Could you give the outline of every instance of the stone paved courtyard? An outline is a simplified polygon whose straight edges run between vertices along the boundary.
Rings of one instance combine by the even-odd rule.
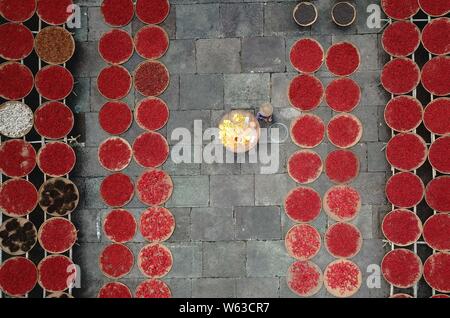
[[[357,24],[342,30],[334,26],[329,15],[333,0],[314,0],[319,9],[319,19],[312,27],[299,29],[291,18],[296,0],[171,0],[171,14],[163,24],[171,39],[169,50],[162,60],[171,72],[171,86],[162,96],[171,110],[169,124],[162,132],[170,140],[171,131],[179,126],[193,130],[193,120],[202,120],[204,128],[216,125],[223,114],[233,108],[257,109],[262,102],[270,101],[275,108],[275,120],[288,125],[298,113],[289,106],[286,93],[289,80],[297,74],[289,64],[289,50],[294,41],[303,36],[311,36],[319,40],[326,50],[331,44],[345,39],[358,45],[362,58],[361,67],[353,77],[362,87],[362,101],[354,113],[363,122],[364,132],[360,143],[353,148],[361,161],[361,173],[352,185],[360,191],[363,205],[360,215],[354,222],[363,234],[364,240],[362,250],[354,259],[363,272],[363,285],[356,297],[385,297],[389,290],[383,281],[380,289],[368,289],[365,283],[368,264],[379,264],[384,253],[380,223],[385,212],[389,210],[384,193],[384,183],[389,169],[382,150],[389,137],[389,132],[383,123],[383,109],[388,97],[379,85],[379,74],[384,58],[379,42],[379,29],[368,29],[366,25],[366,7],[377,0],[357,0],[358,15]],[[166,205],[176,217],[176,230],[168,245],[174,255],[174,266],[166,279],[175,297],[295,297],[288,288],[285,279],[287,268],[293,261],[286,252],[283,237],[292,224],[285,216],[282,204],[284,197],[295,185],[286,172],[286,160],[297,148],[289,138],[280,145],[280,166],[276,174],[260,174],[260,164],[239,163],[231,164],[174,164],[170,158],[163,167],[174,179],[174,194]],[[97,42],[103,32],[108,30],[101,17],[98,0],[79,0],[82,10],[82,28],[75,31],[77,46],[76,55],[69,66],[76,74],[76,95],[67,102],[75,107],[85,147],[78,149],[78,163],[74,177],[82,193],[82,202],[74,217],[79,233],[79,246],[75,250],[75,259],[82,269],[82,289],[74,291],[76,296],[95,297],[105,278],[99,270],[97,260],[101,250],[108,242],[101,229],[101,223],[108,210],[99,197],[99,184],[107,173],[97,162],[97,146],[107,136],[100,128],[97,121],[99,109],[105,101],[96,90],[96,77],[104,64],[97,51]],[[131,273],[121,280],[133,289],[144,278],[135,265]],[[333,260],[323,246],[319,255],[313,259],[322,269]],[[332,185],[323,173],[312,186],[322,194]],[[327,228],[327,218],[323,211],[314,224],[323,235]],[[135,198],[126,208],[138,216],[145,207]],[[326,121],[334,114],[324,102],[316,112]],[[318,75],[325,86],[333,78],[323,65]],[[123,137],[132,142],[141,131],[135,124]],[[134,162],[124,171],[135,178],[143,171]],[[144,240],[139,234],[129,246],[136,252],[143,246]],[[142,97],[132,91],[125,101],[133,107]],[[317,149],[323,160],[332,146],[323,142]],[[125,65],[131,72],[141,60],[136,54]],[[124,29],[133,34],[142,26],[136,20]],[[317,297],[330,297],[323,286]]]

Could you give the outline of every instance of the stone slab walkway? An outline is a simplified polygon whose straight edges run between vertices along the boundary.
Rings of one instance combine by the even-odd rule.
[[[203,128],[217,125],[219,118],[231,108],[248,108],[254,110],[263,102],[270,101],[274,105],[276,121],[288,125],[298,113],[290,108],[286,95],[288,81],[297,74],[289,64],[289,49],[295,40],[304,36],[311,36],[319,40],[325,49],[343,39],[355,43],[361,51],[362,66],[353,77],[362,87],[362,102],[354,113],[363,122],[364,134],[360,143],[353,148],[361,161],[361,173],[354,185],[362,194],[362,211],[355,223],[362,232],[364,239],[362,251],[354,259],[363,272],[363,286],[356,297],[385,297],[389,291],[383,281],[380,289],[368,289],[365,283],[367,276],[366,269],[369,264],[379,264],[384,253],[380,222],[387,209],[384,191],[384,185],[388,168],[382,149],[389,137],[382,116],[387,97],[379,84],[379,74],[384,58],[376,29],[366,27],[367,5],[379,1],[357,0],[358,20],[354,26],[341,30],[334,26],[330,19],[331,0],[314,0],[319,9],[320,18],[313,27],[298,29],[291,16],[296,0],[171,0],[171,13],[163,25],[171,38],[170,49],[162,60],[171,72],[170,88],[162,96],[171,109],[170,121],[163,134],[169,137],[175,128],[184,127],[193,130],[193,119],[203,120]],[[298,148],[288,139],[280,148],[281,165],[275,174],[266,175],[260,174],[260,164],[239,163],[222,165],[198,163],[190,164],[175,164],[170,160],[162,167],[172,175],[175,186],[173,196],[167,205],[176,217],[177,229],[168,244],[174,256],[174,267],[166,279],[175,297],[287,297],[296,296],[288,289],[285,279],[287,268],[293,261],[285,251],[283,237],[292,224],[284,215],[282,203],[284,197],[295,185],[286,173],[286,159]],[[75,179],[81,190],[83,199],[74,217],[79,233],[79,246],[75,250],[75,259],[82,267],[82,289],[75,291],[75,295],[94,298],[105,279],[98,268],[98,255],[107,242],[99,226],[107,211],[98,194],[99,184],[106,171],[98,165],[96,146],[106,137],[97,123],[98,110],[105,101],[96,90],[96,76],[105,65],[97,52],[97,40],[107,28],[100,15],[100,0],[77,0],[82,9],[82,28],[75,31],[77,46],[76,55],[70,65],[76,76],[75,95],[67,102],[76,108],[78,125],[82,125],[85,147],[79,150]],[[143,279],[136,266],[123,281],[133,289]],[[323,247],[314,260],[323,270],[333,259]],[[312,186],[322,194],[332,185],[323,174]],[[322,235],[327,229],[327,218],[322,210],[322,216],[314,223]],[[145,208],[135,199],[126,207],[137,216]],[[323,102],[318,111],[325,120],[331,118],[333,112]],[[136,125],[123,136],[131,142],[141,132]],[[325,86],[333,77],[322,67],[318,74]],[[125,100],[132,106],[142,98],[132,91]],[[138,235],[130,246],[137,252],[143,245],[143,238]],[[141,170],[134,163],[124,171],[136,177]],[[124,65],[132,71],[141,59],[135,56]],[[318,148],[322,158],[333,147],[325,143]],[[123,29],[133,33],[142,26],[138,21]],[[323,287],[316,297],[330,297]]]

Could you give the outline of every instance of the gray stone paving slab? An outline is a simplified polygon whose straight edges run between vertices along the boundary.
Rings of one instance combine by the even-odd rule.
[[[234,241],[230,242],[203,242],[203,264],[202,277],[245,277],[246,271],[246,243],[241,241]]]
[[[191,208],[170,208],[171,213],[173,214],[176,220],[176,224],[175,229],[173,235],[169,238],[168,242],[185,242],[191,240],[191,230],[190,226],[191,222]]]
[[[100,71],[104,66],[103,61],[98,53],[97,42],[76,42],[76,49],[73,58],[67,63],[67,67],[73,70],[73,77],[97,77]]]
[[[180,105],[180,109],[196,110],[197,109],[201,110],[210,109],[223,109],[224,88],[223,75],[217,74],[207,74],[203,75],[180,75],[180,99],[184,102]]]
[[[231,241],[235,239],[235,230],[234,232],[235,222],[232,208],[220,208],[207,207],[203,208],[192,208],[191,217],[191,236],[193,241]]]
[[[187,38],[197,39],[198,38],[213,38],[217,37],[221,34],[219,12],[219,4],[209,3],[211,4],[187,5],[178,5],[176,12],[177,26],[176,35],[178,39]]]
[[[260,103],[268,101],[270,97],[270,74],[231,74],[224,76],[225,84],[225,106],[233,108],[259,108]]]
[[[201,278],[192,280],[192,297],[197,298],[231,298],[236,297],[236,284],[235,279],[231,278]]]
[[[175,74],[196,73],[195,47],[195,40],[171,40],[168,50],[161,60],[167,67],[172,76]]]
[[[144,62],[143,58],[138,55],[136,51],[135,50],[133,54],[125,63],[121,64],[131,73],[129,74],[133,74],[134,71],[140,63]]]
[[[210,204],[214,207],[227,207],[253,205],[255,202],[255,185],[254,176],[248,175],[237,176],[233,175],[212,175],[210,178],[210,190],[211,188],[210,197],[211,195]]]
[[[185,278],[202,277],[202,247],[201,243],[189,243],[191,242],[180,243],[176,243],[166,244],[171,251],[174,261],[172,269],[167,276],[167,278]]]
[[[236,296],[239,298],[253,298],[257,295],[262,298],[277,298],[279,289],[279,282],[278,278],[274,277],[268,278],[243,278],[236,280]]]
[[[74,88],[73,92],[66,100],[66,104],[73,107],[75,113],[83,114],[90,111],[90,105],[89,101],[90,91],[90,78],[83,78],[79,77],[74,79]]]
[[[242,51],[241,55],[242,61],[242,68],[243,72],[283,72],[285,69],[285,45],[283,37],[249,37],[242,40]]]
[[[386,159],[385,151],[386,143],[382,142],[370,142],[372,143],[368,143],[368,169],[370,172],[374,172],[378,171],[382,172],[384,171],[388,171],[390,167]]]
[[[312,183],[307,186],[309,186],[315,189],[322,197],[329,188],[334,185],[329,179],[326,175],[325,173],[322,173],[317,180]]]
[[[390,212],[392,210],[392,206],[388,205],[373,205],[372,208],[372,214],[373,218],[372,225],[373,223],[373,228],[372,232],[375,239],[385,239],[384,235],[382,232],[381,225],[384,218],[386,214]]]
[[[77,215],[74,219],[74,223],[78,230],[78,243],[99,243],[102,238],[97,236],[97,222],[99,218],[98,210],[94,209],[78,209],[76,212]]]
[[[188,298],[192,297],[192,281],[191,279],[179,278],[175,278],[173,279],[163,279],[170,287],[172,293],[172,297],[175,298]]]
[[[239,73],[241,69],[240,61],[241,43],[240,39],[234,38],[229,38],[225,39],[200,39],[196,41],[196,49],[197,71],[199,73]]]
[[[286,275],[285,274],[288,268],[293,261],[293,259],[287,255],[284,244],[284,241],[247,241],[247,277],[273,277]]]
[[[291,107],[288,99],[288,89],[290,81],[299,74],[297,73],[273,73],[271,76],[271,102],[274,107]]]
[[[315,114],[321,118],[325,125],[330,121],[334,114],[330,107],[324,102],[323,101],[323,105],[321,105],[317,108],[314,110],[314,114]],[[324,136],[324,138],[323,142],[326,143],[328,142],[326,136]]]
[[[177,176],[173,177],[174,189],[171,197],[166,205],[170,207],[195,207],[208,206],[210,193],[209,188],[209,180],[208,176]]]
[[[87,147],[81,148],[76,150],[77,161],[73,172],[78,176],[85,177],[95,177],[106,176],[107,172],[99,163],[98,158],[97,160],[98,148],[96,147]]]
[[[264,18],[263,20],[264,8],[262,3],[250,3],[246,4],[236,3],[225,3],[220,5],[220,15],[222,31],[225,37],[236,37],[259,36],[263,35]]]
[[[162,169],[168,172],[172,176],[189,176],[200,175],[201,169],[201,163],[196,163],[174,162],[170,156],[167,161],[162,165]],[[195,146],[185,151],[190,151],[192,158],[194,157],[194,148],[201,150],[201,146]],[[184,152],[184,150],[180,150],[182,155]]]
[[[79,191],[80,197],[77,209],[76,211],[81,210],[86,208],[86,200],[85,195],[86,189],[85,178],[78,177],[74,175],[71,179],[74,183]]]
[[[281,226],[280,209],[274,206],[266,207],[235,207],[236,223],[236,239],[245,240],[272,240],[281,239]]]
[[[378,110],[374,107],[367,107],[361,103],[352,113],[364,124],[363,129],[363,134],[361,140],[363,142],[369,142],[378,141],[378,120],[379,122],[378,114]]]
[[[190,144],[198,139],[202,142],[202,136],[205,129],[209,128],[211,120],[211,112],[208,110],[184,110],[180,111],[170,111],[170,119],[167,125],[168,134],[167,132],[168,140],[169,144],[173,144],[178,143],[178,139],[173,140],[172,135],[175,129],[180,128],[186,128],[191,134],[190,136],[191,140],[182,142],[185,144]],[[194,130],[194,122],[196,120],[201,122],[202,125],[201,130]],[[174,138],[178,136],[176,135]]]
[[[361,195],[363,204],[385,204],[386,202],[385,192],[386,172],[370,172],[368,173],[360,173],[360,174],[353,184],[355,188],[357,188]]]
[[[102,140],[106,139],[109,136],[104,132],[103,131],[98,123],[98,113],[85,113],[85,130],[86,146],[93,147],[98,147],[98,146]]]
[[[378,113],[378,140],[381,141],[386,142],[390,140],[391,136],[391,130],[384,121],[384,112],[385,106],[379,106],[377,107]]]
[[[360,231],[362,235],[363,239],[372,239],[374,238],[373,227],[373,215],[372,206],[370,205],[362,205],[362,206],[358,215],[351,223],[355,225]]]
[[[101,182],[103,178],[95,177],[97,178],[87,178],[83,180],[84,182],[85,190],[84,195],[85,203],[85,207],[90,208],[105,208],[105,205],[99,195],[99,191]]]
[[[358,72],[352,77],[359,83],[362,92],[361,105],[368,106],[378,106],[386,103],[389,99],[388,94],[381,88],[380,77],[380,71],[369,71],[367,72]]]
[[[241,172],[241,164],[237,163],[202,163],[201,166],[201,174],[210,175],[225,175],[240,174]]]
[[[175,39],[176,35],[176,11],[177,7],[175,6],[171,6],[171,8],[170,12],[168,16],[164,22],[159,25],[164,28],[164,29],[168,34],[170,39]]]

